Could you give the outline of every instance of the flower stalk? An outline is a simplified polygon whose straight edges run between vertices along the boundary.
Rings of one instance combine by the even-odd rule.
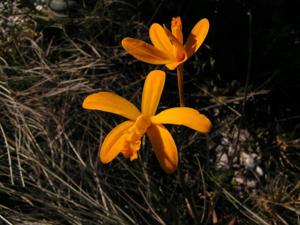
[[[180,64],[177,68],[177,76],[178,90],[180,106],[183,107],[185,106],[184,95],[183,77],[183,64]]]

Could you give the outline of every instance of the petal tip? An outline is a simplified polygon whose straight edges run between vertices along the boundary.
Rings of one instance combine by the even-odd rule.
[[[84,99],[82,103],[82,107],[85,109],[90,109],[90,102],[91,96],[94,94],[91,94],[86,97]]]
[[[105,151],[103,148],[104,144],[103,146],[103,142],[102,145],[99,151],[99,156],[98,154],[99,159],[102,164],[107,164],[111,162],[118,154],[116,156],[112,156],[111,151]]]
[[[203,120],[202,124],[203,122],[202,128],[200,132],[204,133],[208,133],[210,132],[212,128],[212,124],[210,120],[205,116],[204,116]]]
[[[157,23],[153,23],[152,25],[151,23],[151,27],[150,25],[149,31],[156,28],[157,27],[162,28],[162,26],[161,25]]]
[[[126,49],[128,42],[128,41],[132,38],[126,37],[121,40],[121,44],[124,49]]]
[[[168,167],[163,168],[163,169],[167,174],[171,174],[175,172],[176,171],[178,166],[177,165],[175,166],[171,166],[167,168]]]
[[[82,103],[82,108],[86,109],[86,98],[85,98]]]
[[[209,28],[210,24],[208,19],[206,18],[202,18],[204,19],[200,20],[203,24],[203,25],[207,26],[207,31]]]
[[[107,164],[110,163],[113,159],[110,158],[106,156],[101,155],[101,152],[99,155],[100,162],[103,164]]]
[[[209,20],[207,18],[204,18],[200,20],[203,21],[207,23],[209,23]]]
[[[110,162],[111,161],[113,160],[111,159],[110,159],[106,156],[108,155],[103,154],[103,150],[102,152],[100,148],[99,157],[99,159],[102,164],[106,164]]]
[[[164,71],[160,70],[153,70],[149,72],[148,77],[153,76],[160,76],[163,78],[161,79],[165,79],[166,75],[166,73]]]

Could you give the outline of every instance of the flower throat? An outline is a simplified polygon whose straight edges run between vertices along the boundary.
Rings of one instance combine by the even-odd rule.
[[[149,117],[144,115],[140,115],[136,120],[135,124],[125,131],[124,135],[122,153],[127,159],[129,156],[131,161],[137,159],[138,155],[137,152],[139,151],[141,144],[141,139],[150,125],[151,125],[151,122]]]

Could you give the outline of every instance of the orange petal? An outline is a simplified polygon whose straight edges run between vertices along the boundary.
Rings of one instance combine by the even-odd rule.
[[[168,124],[183,125],[203,133],[206,133],[210,131],[212,125],[210,121],[205,115],[201,114],[196,110],[191,108],[185,107],[174,107],[176,108],[171,108],[163,111],[156,115],[152,117],[151,118],[151,122],[154,124]]]
[[[166,65],[168,69],[172,70],[176,68],[177,66],[187,60],[187,54],[184,47],[170,31],[165,27],[164,28],[164,29],[170,40],[173,46],[173,54],[176,61],[171,62]]]
[[[119,146],[114,145],[121,142],[118,140],[120,140],[124,134],[124,132],[130,128],[132,125],[133,127],[134,122],[130,121],[125,121],[117,126],[111,130],[104,140],[104,141],[100,149],[99,156],[101,162],[105,164],[111,162],[122,150],[123,149]]]
[[[116,114],[120,115],[131,120],[134,120],[141,114],[139,110],[130,102],[124,98],[111,92],[100,92],[89,95],[85,98],[83,102],[83,108],[88,109],[95,110],[99,110]]]
[[[150,140],[154,150],[156,156],[161,166],[166,173],[173,173],[176,169],[178,165],[178,154],[176,145],[173,138],[172,137],[168,130],[162,125],[150,125],[152,126],[148,128],[147,134]]]
[[[177,68],[181,63],[182,65],[182,62],[172,62],[174,63],[169,63],[165,65],[169,70],[173,70]]]
[[[182,25],[181,18],[179,17],[174,17],[173,19],[172,17],[171,28],[172,34],[174,35],[181,44],[183,44],[183,38],[182,29]]]
[[[193,28],[187,40],[185,45],[185,49],[187,53],[188,57],[189,57],[195,53],[201,45],[207,35],[209,28],[209,21],[205,18],[197,22],[195,26]]]
[[[155,47],[164,52],[171,55],[169,56],[172,57],[173,57],[172,53],[173,49],[173,47],[170,41],[170,40],[166,34],[163,27],[160,25],[156,23],[152,24],[149,30],[149,34],[151,41]]]
[[[129,38],[124,38],[122,41],[122,45],[125,50],[130,54],[139,60],[152,64],[159,65],[169,63],[173,61],[172,56],[145,42],[137,39]]]
[[[142,113],[148,116],[153,116],[155,113],[157,109],[163,89],[165,81],[165,77],[166,75],[164,71],[158,70],[152,70],[147,76],[144,85],[142,97],[142,102],[141,107]]]

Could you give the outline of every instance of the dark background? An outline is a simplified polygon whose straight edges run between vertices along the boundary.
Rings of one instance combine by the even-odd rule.
[[[253,88],[263,87],[267,89],[271,90],[268,100],[270,104],[270,111],[276,118],[293,117],[297,117],[300,113],[298,100],[300,87],[300,38],[300,28],[299,30],[300,18],[297,3],[297,1],[269,0],[250,1],[232,0],[200,0],[170,1],[144,1],[137,7],[143,21],[149,25],[153,22],[164,23],[169,26],[171,17],[180,15],[182,17],[184,38],[186,38],[195,23],[200,19],[205,17],[209,19],[210,23],[210,29],[204,44],[209,46],[209,54],[207,49],[200,49],[204,54],[208,54],[215,59],[215,67],[212,76],[219,74],[224,82],[230,82],[235,79],[244,84],[247,76],[249,57],[251,58],[249,84]],[[290,125],[295,126],[294,119]],[[252,47],[248,45],[250,40],[252,44]]]

